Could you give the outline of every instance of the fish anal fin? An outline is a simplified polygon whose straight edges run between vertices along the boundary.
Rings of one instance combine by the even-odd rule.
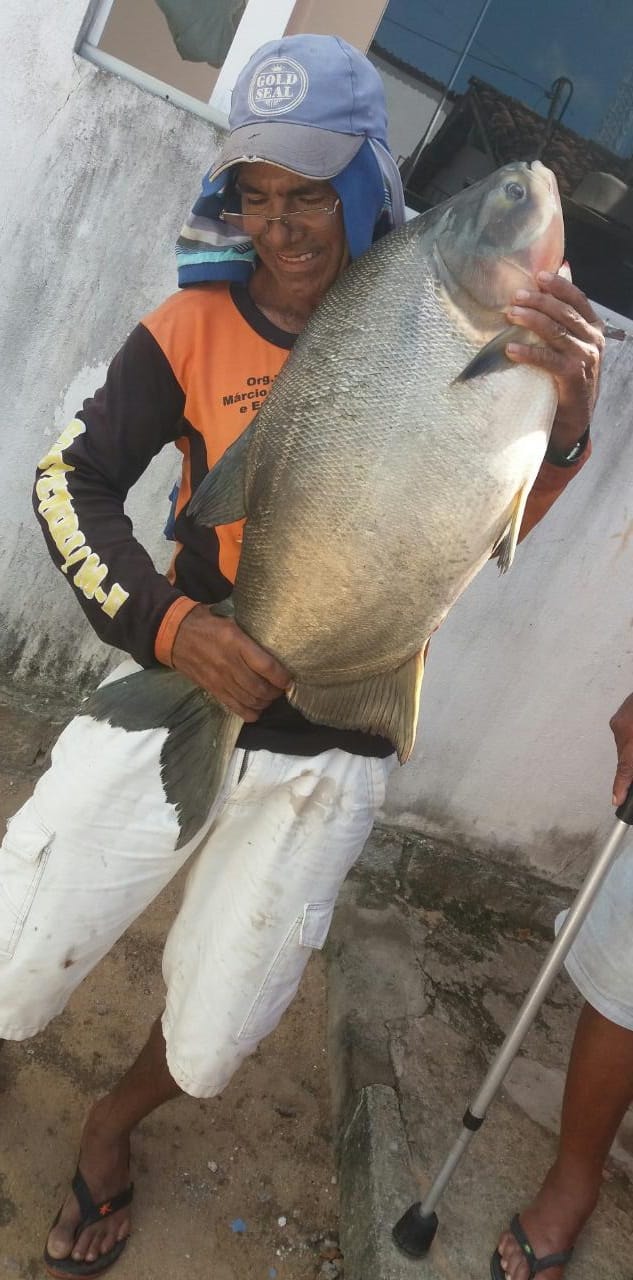
[[[514,367],[513,361],[509,359],[506,353],[506,347],[508,343],[519,343],[523,345],[531,345],[537,340],[530,332],[517,326],[511,326],[504,329],[483,347],[454,379],[453,384],[466,382],[486,374],[506,370]]]
[[[246,506],[245,483],[247,454],[252,440],[255,422],[229,447],[200,483],[188,505],[187,514],[193,517],[197,523],[210,527],[233,523],[247,516]]]
[[[291,704],[312,721],[343,729],[356,729],[386,737],[396,748],[400,762],[404,763],[412,752],[416,735],[421,685],[424,667],[423,652],[418,652],[398,669],[348,683],[325,686],[312,685],[299,680],[293,684],[287,695]]]
[[[505,573],[512,566],[527,501],[532,484],[527,483],[516,494],[507,527],[493,550],[493,555],[497,558],[500,573]]]

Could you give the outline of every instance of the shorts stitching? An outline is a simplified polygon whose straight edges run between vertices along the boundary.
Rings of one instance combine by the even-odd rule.
[[[368,803],[371,808],[375,808],[374,780],[372,774],[371,757],[365,757],[365,776],[367,788],[367,793]]]
[[[300,930],[302,917],[296,917],[276,952],[250,1007],[237,1033],[237,1040],[246,1038],[246,1029],[261,1007],[273,976],[280,960],[293,938]]]
[[[54,833],[50,832],[42,823],[44,834],[48,835],[48,842],[42,847],[20,908],[17,913],[11,935],[8,937],[8,948],[0,947],[0,957],[5,957],[9,959],[13,957],[23,930],[33,905],[39,884],[42,878],[50,855]],[[5,851],[14,857],[20,857],[5,841]]]

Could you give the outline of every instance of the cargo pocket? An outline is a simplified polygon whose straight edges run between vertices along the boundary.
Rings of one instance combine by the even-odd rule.
[[[321,949],[325,944],[335,905],[334,900],[305,904],[302,915],[294,922],[277,952],[238,1033],[238,1038],[253,1041],[259,1041],[269,1034],[277,1025],[296,992],[311,951]]]
[[[326,941],[334,910],[335,902],[331,900],[322,902],[307,904],[304,909],[300,932],[300,943],[302,947],[321,950]]]
[[[30,799],[18,813],[9,821],[5,838],[0,848],[0,960],[12,957],[25,924],[46,865],[54,834],[44,826],[34,809],[33,803]]]

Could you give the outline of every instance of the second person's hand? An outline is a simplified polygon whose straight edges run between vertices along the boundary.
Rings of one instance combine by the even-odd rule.
[[[613,787],[613,805],[619,805],[623,803],[633,780],[633,693],[621,705],[610,720],[610,726],[615,739],[618,761]]]

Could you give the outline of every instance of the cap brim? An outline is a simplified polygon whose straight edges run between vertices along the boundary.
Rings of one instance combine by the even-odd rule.
[[[219,157],[208,175],[211,182],[228,169],[239,163],[268,162],[309,178],[325,180],[335,177],[350,163],[365,141],[364,135],[354,135],[324,130],[310,126],[269,121],[258,125],[248,125],[235,129],[227,138]]]

